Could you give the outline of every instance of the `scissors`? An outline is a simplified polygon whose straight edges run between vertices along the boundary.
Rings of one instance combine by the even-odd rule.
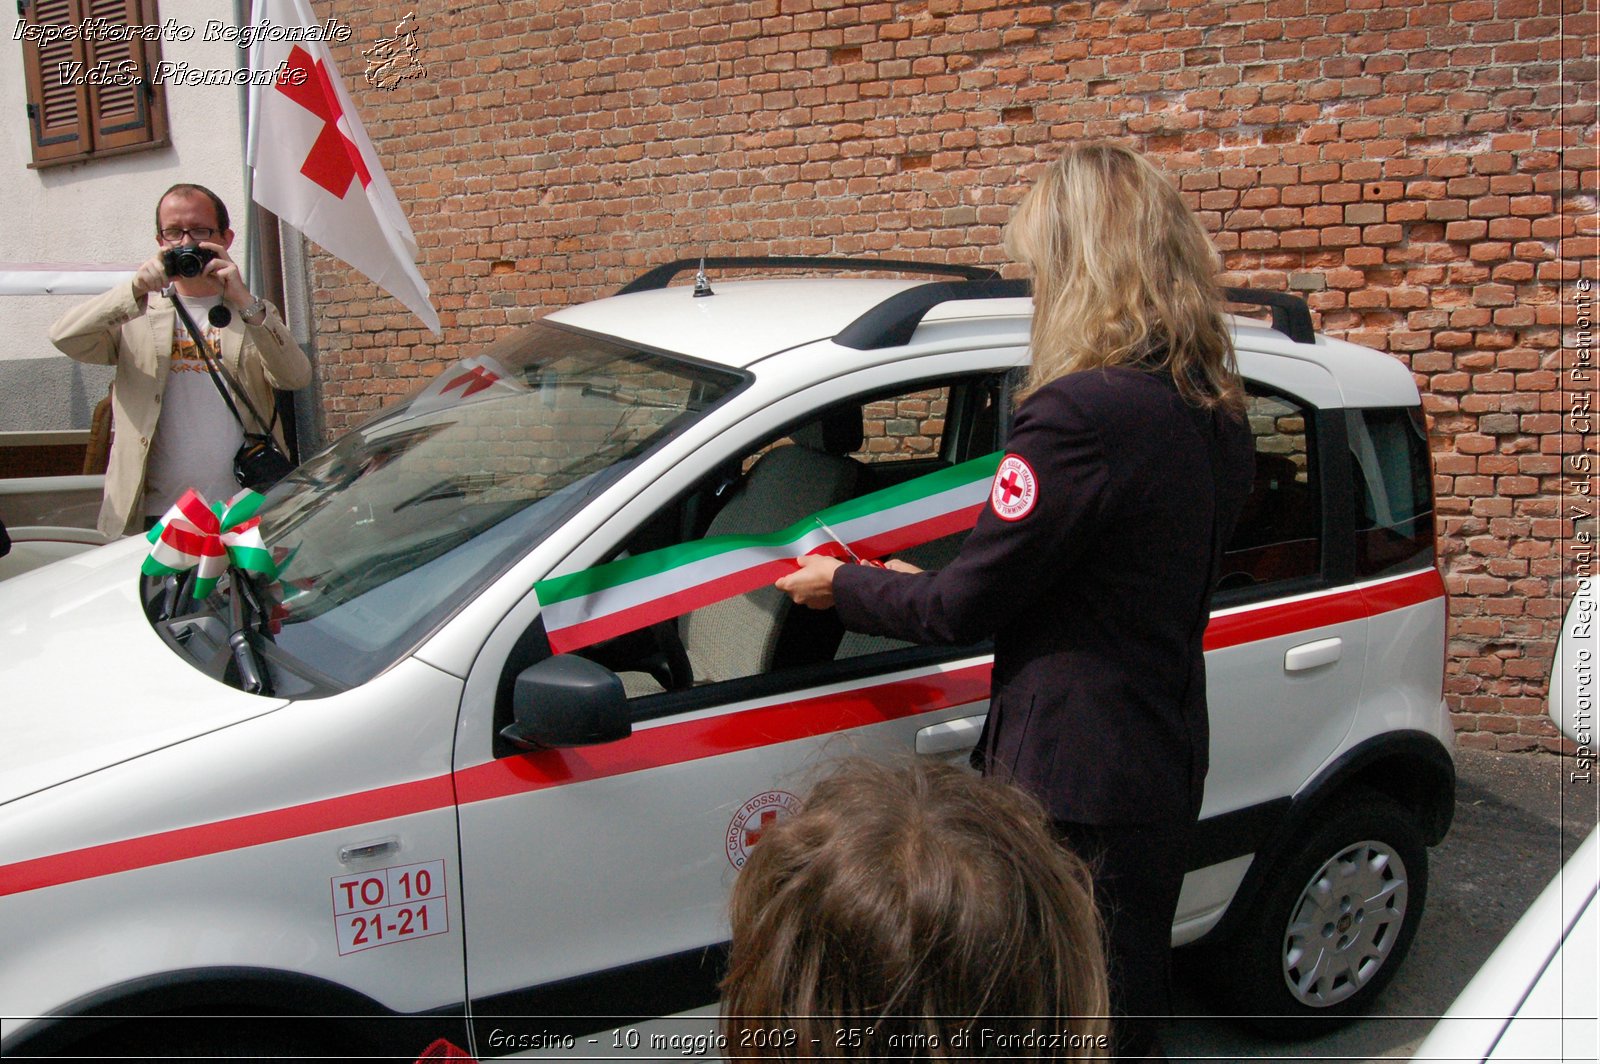
[[[887,568],[883,563],[873,560],[863,560],[825,523],[819,518],[813,518],[816,524],[832,541],[838,545],[848,561],[855,564],[866,565],[879,568]]]

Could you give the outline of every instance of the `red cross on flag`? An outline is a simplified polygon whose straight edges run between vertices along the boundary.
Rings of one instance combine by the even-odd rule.
[[[491,356],[480,355],[456,363],[440,374],[410,402],[409,413],[416,415],[465,402],[499,398],[528,390],[520,375],[509,371]]]
[[[270,23],[275,31],[253,39],[250,63],[252,71],[282,71],[273,85],[251,85],[247,161],[253,172],[253,199],[332,254],[356,268],[416,314],[437,335],[442,330],[427,287],[416,266],[417,242],[323,40],[283,38],[318,36],[280,31],[321,26],[306,0],[254,0],[253,21],[258,25]]]

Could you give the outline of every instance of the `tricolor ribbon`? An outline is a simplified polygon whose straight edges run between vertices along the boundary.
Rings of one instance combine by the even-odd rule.
[[[552,650],[560,654],[609,639],[767,585],[794,569],[793,558],[806,553],[841,555],[841,542],[862,558],[876,558],[971,528],[987,501],[1001,456],[998,452],[824,509],[778,532],[757,536],[721,536],[697,540],[537,582],[534,588]]]
[[[210,504],[197,492],[189,488],[146,535],[153,547],[140,568],[146,576],[167,576],[194,570],[197,578],[191,595],[198,600],[210,595],[219,577],[231,566],[272,580],[279,571],[262,539],[256,514],[265,497],[246,488],[225,502]]]

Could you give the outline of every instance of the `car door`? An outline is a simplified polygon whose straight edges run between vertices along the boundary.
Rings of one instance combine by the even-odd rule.
[[[1351,485],[1342,411],[1320,409],[1305,393],[1328,399],[1322,380],[1302,366],[1269,384],[1266,365],[1258,365],[1255,379],[1248,380],[1248,415],[1256,450],[1255,481],[1224,556],[1206,637],[1211,760],[1200,827],[1191,855],[1192,871],[1179,905],[1175,942],[1192,941],[1215,923],[1248,868],[1251,855],[1294,795],[1339,747],[1352,726],[1360,700],[1368,627],[1366,603],[1352,576],[1348,517],[1338,500],[1350,498]]]
[[[727,542],[743,549],[774,525],[805,531],[805,550],[836,534],[867,549],[859,531],[886,507],[925,499],[924,485],[966,484],[976,493],[967,527],[986,493],[1001,432],[1001,372],[1016,351],[990,357],[995,372],[974,375],[970,353],[855,373],[775,401],[683,463],[640,474],[651,485],[598,531],[501,622],[469,676],[458,741],[456,781],[460,817],[468,983],[481,1053],[544,1048],[563,1036],[584,1040],[616,1018],[671,1014],[715,1001],[728,886],[767,824],[792,812],[814,778],[842,757],[903,758],[922,747],[944,757],[976,737],[969,724],[986,710],[990,662],[987,648],[933,649],[850,640],[812,627],[808,610],[772,623],[769,571],[730,590],[723,577],[662,577],[657,560],[698,562]],[[614,668],[627,687],[632,733],[616,741],[558,749],[520,750],[499,737],[518,676],[552,652],[571,651]],[[636,577],[623,587],[667,581],[650,593],[648,621],[619,634],[566,625],[554,590],[618,570]],[[960,514],[872,544],[951,553],[962,535]],[[853,409],[861,436],[842,443],[831,424]],[[804,518],[815,505],[831,527],[813,529]],[[747,628],[776,623],[772,636],[750,641]]]

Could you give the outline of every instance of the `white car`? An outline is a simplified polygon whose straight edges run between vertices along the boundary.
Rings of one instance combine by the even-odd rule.
[[[1595,903],[1600,880],[1600,833],[1593,830],[1481,968],[1419,1048],[1415,1060],[1443,1062],[1595,1061],[1600,1051],[1600,906]],[[1594,794],[1595,693],[1597,598],[1593,577],[1582,579],[1570,602],[1554,656],[1549,687],[1549,716],[1579,750],[1568,767],[1568,785]]]
[[[11,548],[0,553],[0,581],[105,544],[108,538],[94,528],[102,495],[103,475],[0,479],[0,526],[5,529]]]
[[[0,584],[0,1048],[15,1053],[90,1048],[154,1056],[244,1043],[265,1052],[391,1049],[406,1054],[443,1035],[484,1057],[620,1039],[618,1022],[714,1005],[726,928],[726,889],[761,834],[837,756],[965,758],[987,710],[990,648],[917,647],[842,632],[831,614],[792,609],[769,584],[799,552],[840,548],[936,565],[952,554],[988,496],[1029,334],[1026,287],[976,268],[918,267],[956,280],[889,279],[881,261],[720,259],[705,265],[761,277],[668,286],[685,262],[651,271],[616,296],[562,310],[467,359],[307,462],[266,497],[259,528],[268,574],[229,573],[194,601],[195,573],[140,576],[152,545],[125,540]],[[1275,325],[1234,319],[1258,454],[1256,485],[1230,547],[1207,638],[1213,765],[1173,940],[1214,948],[1237,1009],[1285,1025],[1362,1010],[1400,964],[1425,905],[1428,847],[1444,837],[1454,808],[1453,738],[1442,693],[1447,599],[1435,562],[1429,449],[1413,377],[1392,357],[1314,334],[1303,301],[1238,290],[1239,301],[1270,306]],[[348,1018],[330,1027],[202,1023],[196,1016],[268,1014]],[[797,265],[834,276],[777,278]]]

